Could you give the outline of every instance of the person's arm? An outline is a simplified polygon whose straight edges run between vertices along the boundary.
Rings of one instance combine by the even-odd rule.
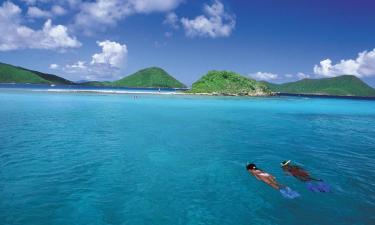
[[[282,169],[285,175],[291,176],[290,171],[289,173],[288,169],[284,168]]]

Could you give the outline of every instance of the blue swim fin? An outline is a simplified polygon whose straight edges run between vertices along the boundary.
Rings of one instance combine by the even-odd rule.
[[[319,192],[319,190],[317,186],[316,184],[315,186],[315,182],[309,181],[305,183],[307,184],[306,185],[307,189],[313,192]]]
[[[300,197],[300,194],[298,192],[294,191],[288,187],[285,187],[279,190],[281,194],[284,198],[292,199]]]
[[[325,181],[319,181],[318,184],[319,190],[322,192],[327,192],[325,193],[330,192],[331,192],[331,189],[329,184],[324,182]]]
[[[319,192],[326,193],[331,191],[329,184],[328,184],[323,181],[309,181],[305,183],[307,184],[306,185],[307,189],[313,192]]]

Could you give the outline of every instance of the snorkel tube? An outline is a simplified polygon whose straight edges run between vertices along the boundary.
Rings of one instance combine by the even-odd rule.
[[[286,160],[288,161],[284,161],[280,163],[281,167],[287,166],[291,161],[292,160]]]

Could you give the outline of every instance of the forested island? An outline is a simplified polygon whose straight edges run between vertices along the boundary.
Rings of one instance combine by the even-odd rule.
[[[186,88],[186,86],[182,83],[169,74],[164,70],[158,67],[151,67],[140,70],[135,73],[118,80],[110,82],[98,82],[98,81],[82,83],[83,85],[98,86],[126,87],[149,88]]]
[[[179,81],[169,74],[164,70],[158,67],[153,67],[142,69],[135,73],[125,77],[119,80],[113,81],[93,81],[83,82],[77,83],[63,78],[56,75],[39,72],[8,64],[0,63],[0,83],[19,83],[42,84],[52,84],[75,85],[100,86],[119,87],[144,88],[174,88],[179,89],[186,88],[186,85]]]
[[[68,80],[58,76],[51,74],[44,73],[27,69],[21,67],[10,65],[11,64],[0,63],[0,83],[19,83],[42,84],[66,84],[64,85],[74,84],[74,82]]]
[[[262,83],[252,79],[245,77],[233,72],[227,71],[210,71],[193,84],[192,83],[192,88],[186,92],[188,93],[197,94],[226,95],[239,96],[263,96],[272,95],[271,90],[267,86]]]
[[[231,71],[219,71],[213,70],[204,75],[197,81],[192,84],[191,88],[183,93],[190,94],[221,95],[240,96],[265,96],[276,95],[281,93],[317,95],[375,97],[375,89],[368,85],[356,76],[350,75],[344,75],[330,78],[312,79],[303,79],[298,81],[281,84],[277,84],[263,81],[258,81]],[[4,63],[0,63],[0,83],[21,83],[40,84],[102,86],[111,87],[146,88],[164,88],[187,89],[186,85],[176,79],[163,69],[158,67],[149,67],[115,81],[91,81],[80,83],[74,82],[53,74],[44,73]]]
[[[375,89],[365,83],[357,77],[352,75],[343,75],[338,77],[315,79],[303,79],[298,81],[281,84],[277,84],[266,82],[262,82],[273,92],[280,93],[303,94],[323,95],[346,96],[357,96],[370,97],[375,96]]]

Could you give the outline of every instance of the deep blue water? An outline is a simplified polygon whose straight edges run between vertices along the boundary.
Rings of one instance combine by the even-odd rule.
[[[195,224],[307,224],[375,224],[375,101],[286,97],[254,98],[141,95],[137,100],[131,95],[69,93],[53,93],[0,89],[0,224],[49,224]],[[289,159],[302,165],[314,175],[327,181],[333,187],[333,192],[328,194],[309,192],[302,183],[291,177],[284,175],[279,166],[280,161]],[[248,174],[244,167],[247,161],[255,162],[259,167],[275,175],[278,181],[300,192],[302,196],[294,200],[285,199],[276,191]]]

